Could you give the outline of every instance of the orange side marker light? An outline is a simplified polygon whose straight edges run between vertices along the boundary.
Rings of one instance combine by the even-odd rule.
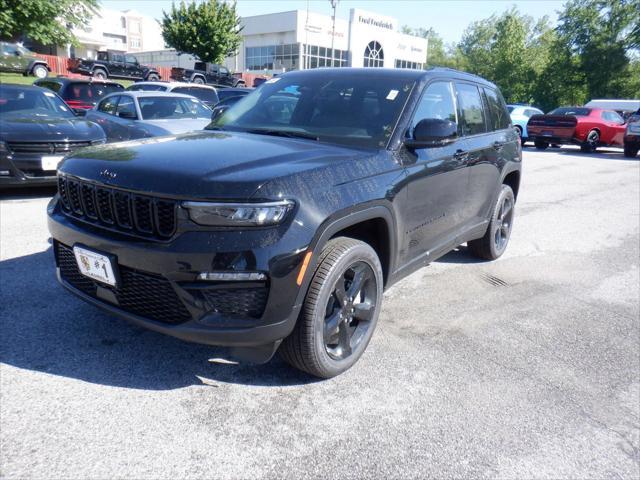
[[[312,251],[308,251],[305,255],[304,259],[303,260],[301,268],[296,280],[296,285],[301,286],[306,270],[308,267],[310,260],[312,256]]]

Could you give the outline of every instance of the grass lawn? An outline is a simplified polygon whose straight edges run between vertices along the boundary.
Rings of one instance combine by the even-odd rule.
[[[10,73],[0,72],[0,83],[4,84],[7,83],[20,84],[27,85],[31,85],[37,78],[33,76],[24,76],[18,73]],[[125,88],[135,82],[125,80],[115,79],[112,81],[122,84]],[[55,77],[55,74],[52,74],[48,77]],[[81,77],[87,79],[91,77],[89,77]]]

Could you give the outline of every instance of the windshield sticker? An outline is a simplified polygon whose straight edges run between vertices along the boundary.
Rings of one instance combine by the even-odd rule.
[[[395,100],[399,92],[398,90],[393,89],[391,90],[390,90],[386,98],[387,100],[391,100],[391,101]]]
[[[55,94],[54,94],[50,92],[43,92],[44,94],[45,95],[49,97],[55,97]]]
[[[279,77],[276,77],[272,78],[266,81],[265,83],[268,84],[276,83],[276,82],[281,79]]]

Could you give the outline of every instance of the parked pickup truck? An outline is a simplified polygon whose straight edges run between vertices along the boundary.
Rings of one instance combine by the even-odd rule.
[[[227,68],[221,65],[202,62],[195,62],[194,69],[187,69],[175,67],[171,69],[171,80],[190,82],[201,84],[210,84],[219,87],[241,87],[245,86],[245,81],[231,74]]]
[[[154,68],[140,64],[135,56],[115,51],[104,51],[98,53],[97,59],[69,59],[68,68],[71,72],[94,77],[100,79],[115,78],[133,80],[139,80],[156,81],[160,80],[160,75]]]
[[[533,140],[537,149],[544,150],[551,144],[578,144],[583,152],[594,152],[598,146],[615,146],[622,147],[625,129],[625,121],[619,114],[612,110],[606,110],[597,108],[579,107],[562,107],[554,110],[545,115],[534,115],[529,119],[527,127],[529,139]]]

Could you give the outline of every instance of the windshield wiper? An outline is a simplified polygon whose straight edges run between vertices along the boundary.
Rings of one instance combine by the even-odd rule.
[[[262,128],[258,128],[254,129],[248,129],[244,131],[248,133],[267,135],[294,138],[300,138],[312,140],[319,141],[319,137],[315,135],[305,132],[294,131],[284,130],[266,129]]]

